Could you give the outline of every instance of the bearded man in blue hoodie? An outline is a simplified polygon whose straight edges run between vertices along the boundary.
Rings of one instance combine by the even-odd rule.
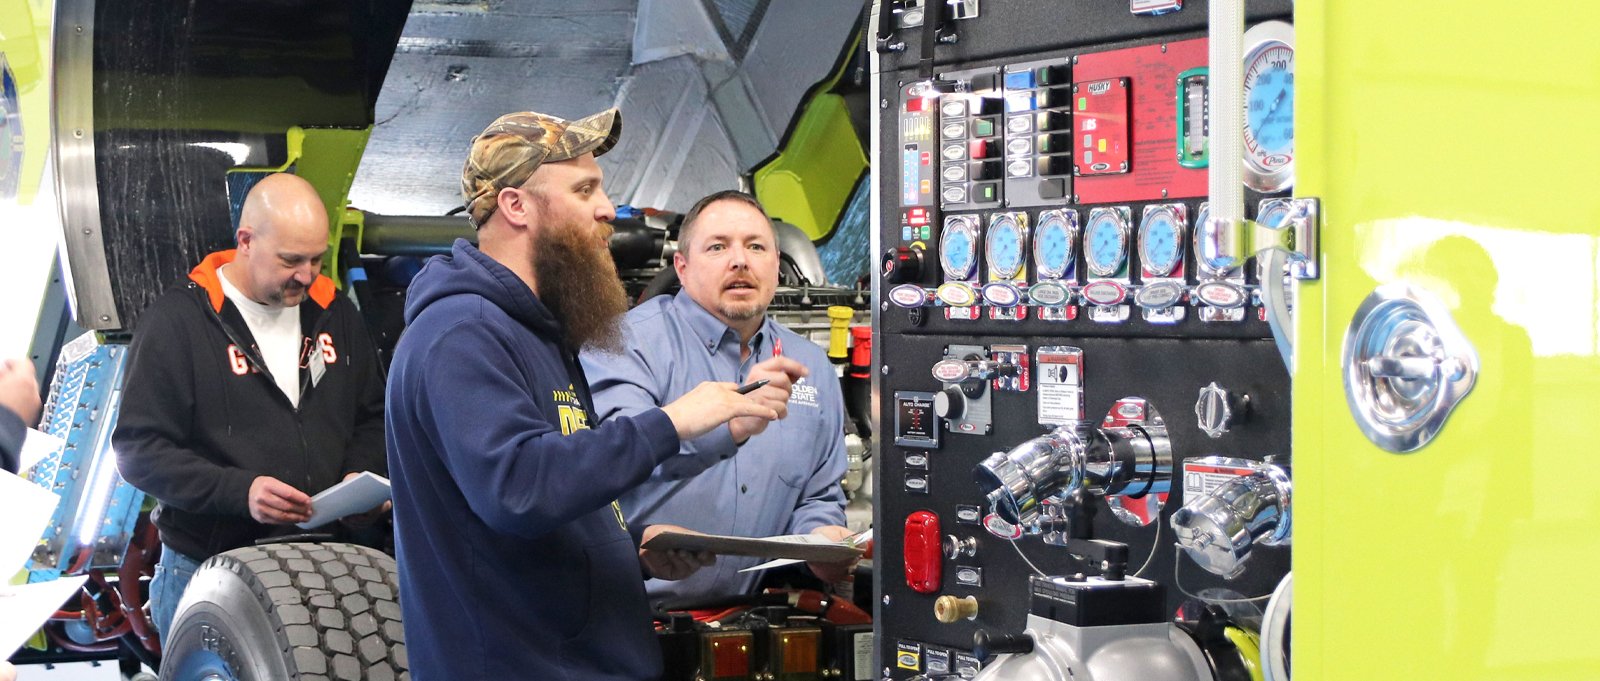
[[[388,446],[394,497],[398,560],[411,675],[416,681],[495,679],[641,680],[658,678],[663,670],[642,581],[647,577],[681,579],[715,560],[710,554],[640,550],[639,545],[670,526],[646,526],[633,536],[616,499],[677,453],[680,444],[737,417],[778,419],[788,398],[738,395],[732,383],[704,383],[667,406],[595,424],[589,389],[576,355],[580,347],[617,350],[626,298],[607,247],[615,210],[602,188],[603,175],[595,159],[616,144],[621,115],[610,110],[574,121],[532,112],[503,115],[474,140],[461,182],[469,215],[478,229],[478,247],[458,239],[450,255],[432,258],[410,285],[405,314],[408,326],[395,351],[388,387]]]

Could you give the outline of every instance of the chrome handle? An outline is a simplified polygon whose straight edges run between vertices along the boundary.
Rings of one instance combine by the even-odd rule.
[[[1413,357],[1394,357],[1384,356],[1368,359],[1366,363],[1367,372],[1375,377],[1411,380],[1431,379],[1440,376],[1448,379],[1458,377],[1463,369],[1460,362],[1452,358],[1433,356]]]
[[[1315,198],[1289,199],[1290,206],[1288,216],[1279,225],[1267,225],[1247,220],[1232,220],[1214,214],[1201,225],[1197,233],[1196,251],[1200,264],[1213,271],[1220,271],[1240,266],[1251,257],[1259,257],[1271,251],[1283,251],[1289,264],[1289,274],[1297,279],[1316,279],[1318,274],[1320,216],[1320,201]]]
[[[1381,286],[1360,305],[1353,319],[1343,347],[1344,379],[1348,405],[1363,433],[1376,444],[1390,452],[1405,453],[1421,448],[1437,434],[1456,405],[1472,390],[1479,367],[1477,355],[1443,305],[1425,291],[1401,284]]]

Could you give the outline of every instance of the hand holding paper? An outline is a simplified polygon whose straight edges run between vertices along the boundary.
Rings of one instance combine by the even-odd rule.
[[[363,472],[358,475],[351,476],[310,499],[312,512],[308,520],[296,524],[299,528],[310,529],[344,517],[368,512],[387,502],[391,497],[390,483],[388,479],[370,472]]]
[[[639,555],[646,572],[650,576],[659,579],[674,581],[686,578],[700,569],[715,564],[717,554],[703,549],[698,550],[686,548],[663,548],[656,538],[666,534],[672,534],[678,536],[705,536],[681,527],[669,525],[653,525],[646,528],[643,534]]]

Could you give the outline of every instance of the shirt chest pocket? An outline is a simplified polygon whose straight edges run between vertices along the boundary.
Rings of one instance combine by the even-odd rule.
[[[797,488],[803,487],[810,478],[818,460],[824,453],[822,449],[827,441],[821,431],[825,426],[817,407],[796,403],[791,401],[785,418],[772,424],[767,431],[772,434],[770,454],[777,478],[786,485]]]

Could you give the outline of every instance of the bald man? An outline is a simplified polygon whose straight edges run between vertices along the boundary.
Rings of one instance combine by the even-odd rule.
[[[151,590],[152,620],[164,637],[172,623],[180,597],[198,565],[215,553],[246,546],[263,537],[300,532],[295,526],[312,514],[311,496],[363,470],[386,474],[383,422],[383,379],[369,335],[356,309],[320,271],[328,242],[328,214],[313,186],[295,175],[277,174],[262,179],[247,196],[236,235],[237,249],[209,254],[182,282],[147,308],[135,329],[120,416],[113,438],[122,477],[160,502],[152,516],[164,545]],[[342,534],[341,522],[316,531]],[[372,516],[344,520],[357,526]]]

